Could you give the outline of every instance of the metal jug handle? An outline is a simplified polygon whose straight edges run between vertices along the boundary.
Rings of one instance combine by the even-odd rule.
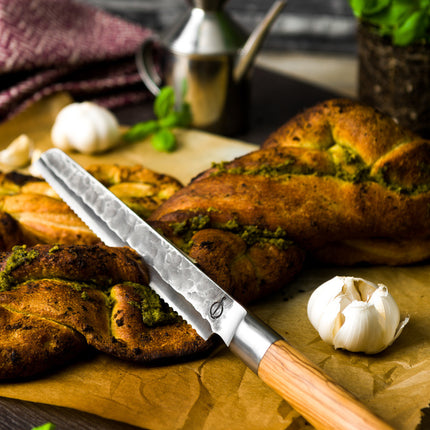
[[[148,38],[141,45],[136,52],[135,57],[136,64],[138,72],[142,80],[147,87],[154,96],[158,95],[160,91],[160,87],[162,84],[162,78],[158,72],[154,62],[154,57],[153,53],[157,40],[156,38]]]

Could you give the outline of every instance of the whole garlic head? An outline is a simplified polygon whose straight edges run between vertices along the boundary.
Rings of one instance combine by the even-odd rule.
[[[408,316],[401,323],[399,309],[394,299],[389,293],[387,287],[382,284],[376,284],[360,278],[336,276],[323,284],[314,291],[309,300],[307,310],[309,320],[324,341],[332,345],[336,348],[342,348],[354,352],[363,352],[369,354],[377,353],[391,345],[400,334],[409,320]]]
[[[81,103],[73,103],[65,107],[59,112],[57,116],[51,132],[51,138],[54,146],[66,151],[73,150],[87,154],[93,154],[105,151],[118,143],[120,135],[119,126],[117,119],[110,111],[92,102],[83,102]]]

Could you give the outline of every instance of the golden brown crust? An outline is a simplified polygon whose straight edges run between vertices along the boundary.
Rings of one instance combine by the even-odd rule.
[[[8,284],[0,294],[0,355],[3,359],[0,369],[0,378],[14,378],[32,375],[72,360],[88,346],[119,358],[144,363],[154,363],[161,360],[178,359],[207,351],[214,345],[213,341],[206,342],[186,323],[180,319],[151,327],[144,324],[140,307],[141,303],[138,286],[148,284],[148,275],[142,261],[134,252],[127,248],[109,248],[102,245],[88,246],[55,246],[39,245],[25,250],[32,256],[12,270],[8,269],[9,252],[2,255],[0,265],[4,277],[6,271]]]
[[[192,238],[193,244],[189,253],[203,270],[229,293],[242,303],[248,303],[277,290],[290,281],[301,268],[303,261],[303,253],[299,248],[291,246],[286,252],[269,243],[259,243],[249,246],[239,237],[232,233],[214,229],[205,229],[196,233]]]
[[[398,127],[393,121],[368,107],[346,100],[332,100],[314,107],[296,117],[270,136],[261,149],[203,172],[184,188],[170,182],[160,193],[152,186],[153,172],[116,167],[95,167],[93,173],[133,208],[144,217],[170,196],[149,218],[150,222],[189,253],[208,275],[244,304],[285,286],[302,267],[305,252],[323,261],[344,264],[363,262],[378,264],[407,264],[430,257],[430,142]],[[143,362],[188,356],[209,349],[212,344],[204,341],[182,320],[151,328],[144,324],[139,306],[140,294],[133,284],[147,283],[147,274],[140,261],[131,251],[86,246],[79,248],[60,247],[58,255],[47,247],[35,247],[40,253],[30,264],[20,266],[13,272],[14,288],[0,294],[0,310],[5,321],[16,321],[19,315],[34,322],[35,338],[43,336],[43,324],[54,333],[52,342],[65,345],[65,360],[71,358],[70,345],[85,343],[116,357]],[[3,190],[4,226],[15,223],[21,227],[17,234],[30,241],[57,237],[63,223],[66,227],[65,240],[76,241],[78,228],[57,205],[58,199],[43,183],[26,178],[8,182],[0,176],[0,186]],[[14,354],[6,347],[5,360],[9,365],[0,369],[7,378],[18,370],[12,363]],[[47,366],[41,347],[36,345],[33,354],[41,369]],[[50,348],[47,360],[62,361],[62,353]],[[17,337],[31,343],[31,337],[17,326]],[[31,194],[37,194],[46,210],[40,217],[36,199]],[[87,280],[98,284],[99,288],[70,284]],[[2,239],[6,247],[13,243],[12,238]],[[0,260],[0,268],[5,266],[5,254]],[[52,205],[44,198],[56,200]]]
[[[133,166],[105,165],[93,165],[88,167],[87,170],[114,193],[118,197],[139,215],[143,218],[148,218],[158,206],[169,198],[180,189],[182,188],[182,184],[177,180],[169,175],[161,174],[153,171],[140,165]]]
[[[149,327],[144,324],[139,310],[134,303],[140,299],[134,288],[128,285],[115,285],[111,291],[111,296],[115,302],[112,312],[111,330],[116,342],[111,344],[108,349],[98,347],[102,351],[110,353],[120,358],[142,362],[155,362],[169,358],[175,358],[176,360],[209,350],[213,345],[213,341],[205,342],[185,321],[179,321],[166,325]]]
[[[83,244],[91,244],[98,243],[98,239],[58,196],[47,183],[29,175],[23,175],[15,172],[5,173],[0,172],[0,250],[10,250],[13,245],[18,243],[32,245],[40,243]],[[132,166],[104,165],[93,165],[88,170],[141,217],[146,219],[159,205],[181,188],[181,184],[175,179],[170,176],[156,173],[140,165]],[[6,229],[1,227],[1,221],[9,223]]]
[[[78,357],[87,347],[86,340],[72,329],[64,325],[32,315],[28,315],[0,306],[0,379],[6,379],[21,378],[35,375],[53,369]]]
[[[398,145],[412,141],[418,138],[415,134],[401,127],[390,118],[369,106],[345,99],[334,99],[319,104],[306,110],[293,118],[269,136],[262,148],[286,146],[297,146],[305,148],[314,148],[320,150],[328,150],[335,144],[342,144],[353,147],[368,166],[375,163],[378,159]]]
[[[141,259],[135,252],[128,248],[122,248],[108,247],[102,244],[89,246],[79,245],[74,246],[48,245],[37,245],[31,248],[35,255],[25,263],[15,267],[12,273],[14,282],[18,284],[24,281],[33,279],[52,278],[66,279],[72,281],[92,281],[98,284],[124,282],[132,282],[142,284],[148,284],[148,272]],[[8,265],[8,258],[11,253],[1,253],[0,258],[0,270],[3,271]]]
[[[203,173],[154,212],[150,220],[162,225],[163,231],[169,231],[169,226],[203,214],[211,219],[207,226],[218,227],[232,220],[243,226],[255,226],[273,231],[280,227],[297,246],[315,254],[329,243],[360,239],[382,239],[407,243],[413,248],[418,241],[430,239],[430,142],[400,128],[394,121],[370,108],[344,99],[325,102],[298,115],[269,137],[261,149],[229,162],[215,167]],[[420,252],[413,252],[395,257],[387,253],[386,260],[380,254],[373,262],[395,264],[411,262],[410,255],[415,255],[418,261],[425,255]],[[372,262],[371,254],[367,253],[363,260]]]

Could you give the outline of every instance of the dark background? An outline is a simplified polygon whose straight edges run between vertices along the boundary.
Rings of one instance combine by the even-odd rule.
[[[350,53],[355,52],[355,21],[350,8],[348,0],[289,0],[287,5],[273,26],[269,36],[265,42],[263,48],[269,50],[292,51],[316,51]],[[167,28],[186,12],[189,7],[187,0],[80,0],[99,7],[160,32]],[[238,23],[249,32],[258,24],[275,0],[231,0],[226,2],[225,8]]]

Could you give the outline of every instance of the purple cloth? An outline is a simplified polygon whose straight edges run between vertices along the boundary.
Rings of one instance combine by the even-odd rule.
[[[150,35],[151,31],[131,23],[88,5],[68,0],[0,0],[0,121],[7,119],[41,98],[59,91],[67,91],[77,100],[91,100],[109,108],[113,108],[144,100],[150,96],[138,74],[134,61],[134,53],[143,40]]]

